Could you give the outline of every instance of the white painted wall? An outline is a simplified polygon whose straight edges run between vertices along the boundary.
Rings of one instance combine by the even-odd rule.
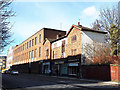
[[[105,36],[106,34],[94,32],[86,31],[82,31],[81,38],[81,43],[82,49],[81,49],[82,51],[82,55],[85,55],[86,52],[84,50],[85,47],[84,46],[88,45],[86,44],[91,44],[92,45],[94,43],[99,43],[103,44],[105,41]],[[81,62],[83,62],[83,57],[85,56],[81,56]],[[89,57],[88,55],[87,57]],[[92,52],[92,51],[91,50],[91,52]]]
[[[65,45],[67,45],[67,38],[64,38],[62,39],[52,43],[52,49],[56,48],[54,46],[55,43],[57,43],[56,47],[61,47],[62,45],[62,41],[65,40]]]
[[[105,41],[105,34],[101,33],[92,32],[88,31],[82,31],[82,38],[81,36],[82,40],[82,43],[83,45],[87,43],[92,43],[93,41],[98,42],[104,43]]]

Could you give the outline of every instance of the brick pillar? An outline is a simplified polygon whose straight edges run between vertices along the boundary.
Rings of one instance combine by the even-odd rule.
[[[111,64],[110,67],[111,77],[111,81],[115,81],[120,82],[120,65],[118,64]]]

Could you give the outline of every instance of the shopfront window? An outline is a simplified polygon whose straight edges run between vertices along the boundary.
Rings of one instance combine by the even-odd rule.
[[[78,66],[69,66],[69,75],[75,75],[76,77],[78,70]]]

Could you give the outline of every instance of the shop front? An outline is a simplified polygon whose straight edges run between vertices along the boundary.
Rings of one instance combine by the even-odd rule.
[[[81,60],[80,55],[76,55],[78,56],[72,56],[68,57],[68,76],[79,77],[80,73],[80,62]]]
[[[52,74],[55,75],[66,76],[67,74],[67,59],[56,59],[58,60],[53,60],[52,67]]]
[[[68,66],[68,75],[75,76],[77,76],[79,71],[79,63],[69,63]]]
[[[50,62],[44,62],[42,66],[42,68],[43,74],[49,74],[50,66]]]

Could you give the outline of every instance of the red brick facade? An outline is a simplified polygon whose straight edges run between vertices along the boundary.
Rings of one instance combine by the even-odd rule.
[[[44,60],[46,56],[45,51],[45,47],[46,46],[47,48],[46,43],[45,46],[43,45],[44,41],[45,43],[45,38],[48,38],[49,40],[53,40],[57,39],[57,35],[61,34],[59,35],[64,36],[66,33],[66,31],[57,30],[48,28],[44,28],[42,29],[30,37],[15,48],[14,47],[13,54],[13,65],[17,64],[21,64],[30,62],[34,62],[42,60]],[[48,58],[50,58],[50,54],[49,54]],[[50,53],[50,49],[49,52]],[[49,48],[49,45],[48,46]]]
[[[120,65],[116,64],[112,64],[110,65],[111,77],[111,81],[115,81],[120,82]]]

